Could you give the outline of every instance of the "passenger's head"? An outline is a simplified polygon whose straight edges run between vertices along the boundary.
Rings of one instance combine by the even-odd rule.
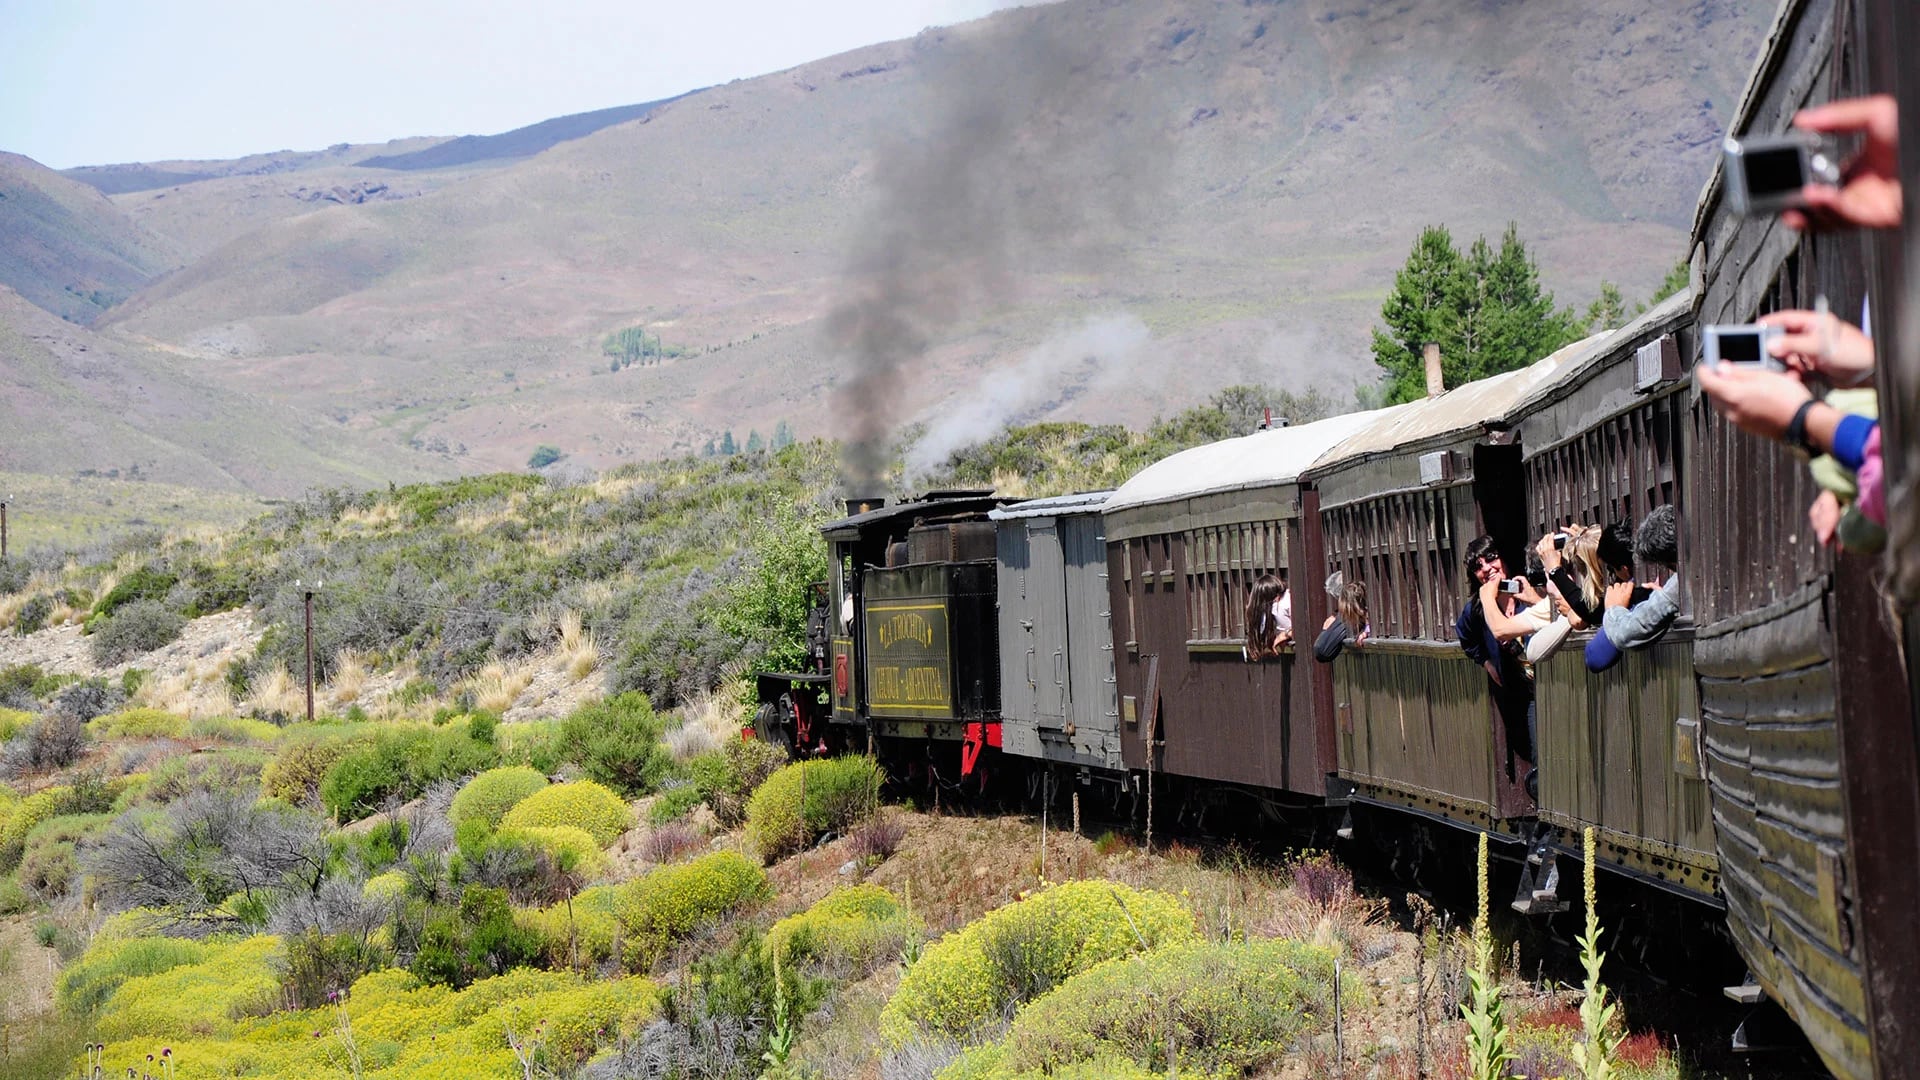
[[[1634,552],[1639,561],[1671,571],[1678,567],[1676,514],[1671,505],[1656,508],[1644,517],[1634,535]]]
[[[1482,584],[1488,580],[1508,577],[1505,565],[1493,539],[1490,535],[1481,535],[1468,544],[1465,556],[1465,566],[1474,583]]]
[[[1610,574],[1615,575],[1623,572],[1630,577],[1633,564],[1633,539],[1631,526],[1624,522],[1614,522],[1606,526],[1600,538],[1597,552],[1600,560]]]
[[[1364,581],[1349,581],[1344,584],[1336,605],[1338,616],[1356,635],[1367,625],[1367,591]]]
[[[1255,582],[1249,594],[1246,611],[1246,652],[1249,659],[1260,660],[1279,655],[1280,649],[1274,642],[1279,632],[1279,626],[1272,608],[1284,591],[1284,583],[1274,574],[1262,574]]]
[[[1596,608],[1601,602],[1608,575],[1599,554],[1599,542],[1603,531],[1597,527],[1570,526],[1567,530],[1569,537],[1563,555],[1587,605]]]

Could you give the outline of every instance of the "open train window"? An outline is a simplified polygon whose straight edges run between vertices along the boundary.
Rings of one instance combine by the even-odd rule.
[[[1431,640],[1451,640],[1452,612],[1458,605],[1456,559],[1449,519],[1449,495],[1442,489],[1389,495],[1328,510],[1322,517],[1330,569],[1340,572],[1347,581],[1364,581],[1368,587],[1369,618],[1375,636]]]
[[[1281,522],[1267,521],[1190,530],[1181,535],[1191,644],[1222,644],[1243,642],[1246,632],[1245,605],[1258,578],[1267,573],[1286,579],[1285,547]]]
[[[1593,427],[1534,456],[1527,464],[1528,487],[1532,504],[1529,519],[1534,538],[1563,524],[1605,525],[1613,521],[1635,523],[1653,508],[1676,501],[1686,414],[1683,394],[1669,394],[1648,402]]]

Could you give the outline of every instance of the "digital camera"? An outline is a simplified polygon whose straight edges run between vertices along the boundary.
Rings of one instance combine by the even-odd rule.
[[[1801,190],[1809,183],[1837,184],[1841,172],[1823,143],[1810,135],[1799,132],[1775,136],[1754,136],[1741,140],[1729,136],[1723,141],[1724,189],[1731,208],[1743,215],[1766,214],[1805,206]]]
[[[1785,365],[1768,351],[1768,343],[1783,334],[1781,327],[1753,324],[1735,325],[1709,325],[1702,329],[1704,360],[1709,365],[1725,363],[1776,371],[1786,371]]]
[[[1517,577],[1503,580],[1498,587],[1501,593],[1512,595],[1517,595],[1521,592],[1525,579]]]

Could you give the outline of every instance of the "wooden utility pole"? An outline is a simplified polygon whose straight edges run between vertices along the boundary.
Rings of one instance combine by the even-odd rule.
[[[7,558],[8,542],[7,509],[12,496],[0,496],[0,559]]]
[[[304,605],[305,649],[305,704],[306,720],[311,724],[314,720],[314,696],[315,690],[313,652],[313,601],[315,593],[323,584],[317,581],[311,586],[305,586],[297,578],[295,587],[303,589]]]

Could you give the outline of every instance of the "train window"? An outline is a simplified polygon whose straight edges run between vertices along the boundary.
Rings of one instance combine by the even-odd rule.
[[[1245,605],[1258,577],[1270,573],[1285,578],[1281,525],[1277,522],[1257,523],[1186,531],[1181,537],[1187,594],[1190,643],[1222,643],[1243,641],[1246,632]]]
[[[1369,618],[1376,636],[1450,641],[1452,634],[1451,613],[1458,603],[1456,561],[1448,518],[1448,493],[1437,491],[1392,495],[1332,509],[1322,514],[1330,567],[1349,580],[1364,581],[1368,586]]]
[[[1654,507],[1675,501],[1685,412],[1683,394],[1668,394],[1594,426],[1581,434],[1534,456],[1527,464],[1530,495],[1534,502],[1531,517],[1538,534],[1566,523],[1605,524],[1615,521],[1636,522]]]

